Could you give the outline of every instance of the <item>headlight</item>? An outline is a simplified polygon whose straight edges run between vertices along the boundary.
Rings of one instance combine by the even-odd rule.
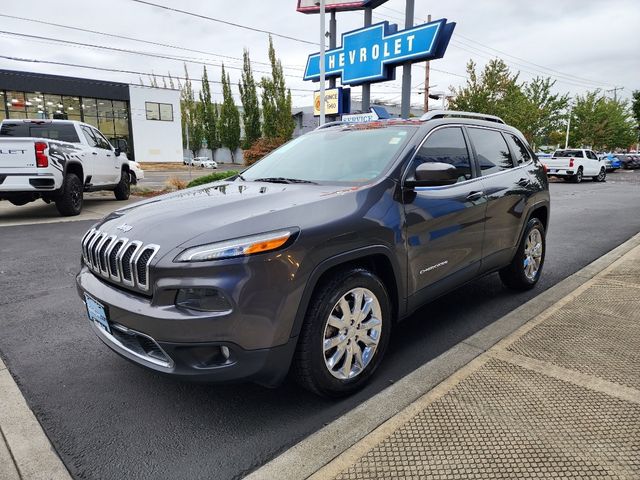
[[[297,232],[297,230],[291,229],[277,231],[251,236],[189,248],[176,257],[175,262],[194,262],[224,259],[244,256],[276,250],[284,246]]]

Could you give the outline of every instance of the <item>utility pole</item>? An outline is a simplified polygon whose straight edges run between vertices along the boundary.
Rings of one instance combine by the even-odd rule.
[[[425,65],[425,81],[424,86],[425,84],[424,95],[424,113],[428,112],[429,97],[430,75],[430,62],[426,60]],[[431,14],[428,14],[427,20],[431,23]]]
[[[607,90],[605,91],[608,92],[613,92],[614,97],[614,101],[617,102],[617,91],[620,90],[624,90],[624,87],[617,87],[616,85],[613,89]]]
[[[411,74],[412,64],[410,61],[403,64],[402,94],[401,113],[401,117],[407,119],[410,115],[411,87]],[[406,0],[405,19],[405,30],[413,27],[415,0]]]
[[[362,84],[362,93],[361,112],[365,113],[369,112],[370,108],[370,83]],[[370,26],[372,23],[372,8],[367,6],[364,10],[364,27]]]
[[[331,50],[336,48],[336,29],[337,31],[336,12],[334,8],[330,13],[329,34],[329,49]],[[329,88],[332,89],[336,87],[336,78],[332,77],[329,81]],[[330,121],[334,121],[338,118],[335,116],[330,116]]]
[[[319,59],[320,65],[320,116],[319,125],[323,125],[325,122],[325,0],[319,0],[320,6],[320,55]]]
[[[565,149],[569,148],[568,147],[569,139],[570,126],[572,113],[572,107],[570,104],[569,109],[569,113],[567,127],[565,145]]]

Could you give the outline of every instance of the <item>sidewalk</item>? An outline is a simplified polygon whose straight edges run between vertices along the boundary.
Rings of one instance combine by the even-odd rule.
[[[438,478],[629,478],[640,478],[640,246],[583,286],[505,339],[316,473],[311,478],[363,479]]]
[[[640,479],[640,246],[639,235],[628,242],[633,248],[612,258],[598,260],[579,273],[582,278],[567,279],[579,284],[545,307],[539,308],[530,320],[479,355],[404,408],[342,449],[337,432],[350,435],[350,427],[368,421],[368,415],[374,416],[375,403],[385,403],[385,391],[361,405],[352,419],[339,419],[325,428],[326,432],[315,434],[249,476],[253,479],[267,478],[279,470],[282,478],[357,480],[384,479],[592,478]],[[333,442],[333,454],[320,464],[326,442]],[[534,299],[520,308],[524,311],[534,309],[541,299]],[[416,385],[416,378],[405,381],[404,391]],[[479,331],[478,337],[494,335]],[[468,344],[481,343],[472,337]]]

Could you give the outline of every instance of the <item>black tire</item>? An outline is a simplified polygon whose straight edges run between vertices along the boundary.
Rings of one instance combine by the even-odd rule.
[[[121,177],[119,182],[117,186],[114,190],[114,194],[116,199],[121,201],[129,199],[130,193],[130,180],[131,180],[129,172],[123,170],[121,173]]]
[[[581,183],[583,179],[583,171],[582,167],[579,167],[577,173],[571,177],[571,181],[574,183]]]
[[[55,201],[55,204],[58,211],[62,216],[75,216],[80,214],[83,206],[83,184],[79,177],[73,173],[68,173],[65,177],[60,194]]]
[[[366,269],[352,267],[337,271],[331,278],[317,286],[309,306],[300,335],[292,365],[292,373],[295,379],[300,385],[314,393],[326,397],[336,398],[348,395],[364,387],[375,371],[383,358],[389,341],[392,318],[391,305],[386,288],[378,277]],[[325,353],[323,347],[323,341],[329,317],[333,313],[339,300],[354,288],[364,288],[373,293],[378,301],[380,307],[382,322],[378,344],[368,364],[354,378],[342,379],[336,378],[325,363]],[[346,355],[336,363],[345,362]],[[353,343],[357,343],[357,336]]]
[[[507,287],[514,290],[528,290],[534,287],[539,280],[543,268],[546,251],[546,236],[544,226],[540,220],[534,217],[529,220],[525,228],[522,238],[515,255],[510,264],[499,272],[502,283]],[[525,261],[527,257],[525,251],[527,240],[533,230],[538,230],[541,238],[541,243],[542,249],[539,266],[535,275],[531,278],[525,273],[526,267]]]
[[[599,176],[592,177],[592,180],[595,182],[603,182],[607,179],[606,178],[607,173],[605,168],[603,167],[598,175]]]

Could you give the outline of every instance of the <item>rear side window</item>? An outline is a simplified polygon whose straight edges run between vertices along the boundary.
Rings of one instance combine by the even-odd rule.
[[[94,136],[94,135],[90,128],[83,126],[81,126],[82,132],[87,142],[90,147],[99,147],[98,142]]]
[[[457,127],[450,127],[437,130],[430,135],[415,156],[413,166],[414,170],[420,164],[429,162],[434,164],[434,162],[451,164],[456,168],[458,175],[458,182],[466,180],[471,178],[471,166],[470,157],[464,136],[461,129]]]
[[[43,138],[74,143],[78,143],[79,139],[73,124],[65,123],[49,123],[37,124],[26,122],[3,122],[0,131],[0,136],[7,137],[22,137]]]
[[[506,135],[507,140],[515,154],[515,159],[517,164],[520,165],[527,163],[531,160],[531,155],[526,147],[518,137],[508,134],[510,135]]]
[[[506,142],[500,132],[493,130],[474,128],[469,128],[468,131],[475,149],[482,175],[484,176],[502,171],[508,169],[513,168],[514,164]]]

